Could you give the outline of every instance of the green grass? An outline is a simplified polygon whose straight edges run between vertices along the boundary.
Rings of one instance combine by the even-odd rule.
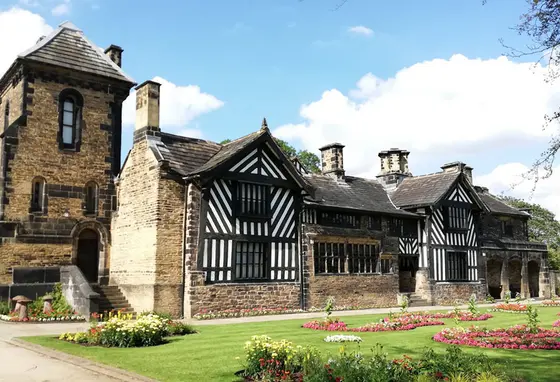
[[[300,327],[306,320],[289,320],[285,321],[207,326],[198,326],[199,333],[179,338],[173,338],[170,343],[154,347],[125,349],[92,347],[86,347],[61,341],[52,337],[23,337],[27,341],[124,369],[163,381],[236,381],[234,373],[243,368],[244,344],[252,335],[267,334],[275,340],[286,339],[300,345],[315,345],[324,355],[336,353],[341,345],[322,342],[325,336],[337,333],[308,330]],[[412,356],[419,356],[425,347],[431,347],[442,352],[447,345],[432,341],[431,336],[441,330],[444,326],[433,326],[400,332],[357,333],[363,340],[362,344],[345,344],[348,350],[359,349],[367,353],[377,343],[382,344],[390,356],[399,357],[405,354]],[[530,381],[558,381],[560,377],[558,366],[560,359],[560,351],[487,350],[465,347],[461,347],[467,351],[483,351],[498,362],[511,362],[512,366]],[[493,313],[495,318],[474,324],[490,327],[505,327],[525,322],[525,314]],[[557,319],[558,308],[539,308],[539,317],[542,326],[550,328],[552,323]],[[362,315],[342,318],[352,328],[380,318],[383,316]],[[445,320],[448,326],[455,325],[453,320]],[[462,326],[469,326],[474,323],[464,322]]]

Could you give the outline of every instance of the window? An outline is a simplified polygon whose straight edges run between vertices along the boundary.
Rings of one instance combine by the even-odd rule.
[[[7,103],[4,112],[4,129],[5,131],[8,127],[9,122],[10,106],[8,101]]]
[[[64,89],[59,96],[59,122],[60,126],[59,137],[60,149],[79,149],[79,144],[80,130],[81,112],[83,105],[83,98],[80,93],[73,89]]]
[[[395,218],[390,218],[389,223],[389,236],[401,236],[402,234],[402,230],[403,222],[401,219]]]
[[[467,252],[447,252],[447,279],[450,281],[468,281],[468,271]]]
[[[377,216],[368,216],[367,219],[367,228],[371,230],[382,230],[382,218]]]
[[[373,244],[363,244],[329,243],[318,242],[314,244],[314,266],[315,274],[373,273],[378,273],[387,269],[385,268],[380,268],[378,263],[379,253],[378,245]]]
[[[415,237],[418,235],[417,226],[417,222],[414,220],[404,220],[403,225],[402,237]]]
[[[464,230],[468,229],[468,210],[463,208],[453,207],[448,207],[448,228],[453,229]]]
[[[267,243],[243,242],[237,242],[236,245],[235,270],[235,280],[245,280],[249,281],[258,280],[260,281],[268,279],[267,275],[268,275],[267,269],[268,265],[267,258]]]
[[[351,228],[357,228],[359,225],[359,219],[356,215],[334,212],[322,211],[319,217],[320,219],[319,224],[323,225],[340,227]]]
[[[511,237],[511,239],[514,235],[514,229],[513,224],[509,221],[502,221],[502,236],[507,237]]]
[[[31,208],[31,212],[43,212],[45,203],[45,193],[46,183],[43,178],[35,178],[32,182]]]
[[[252,217],[269,217],[269,187],[265,185],[252,184],[248,183],[237,183],[237,213],[239,216]]]
[[[85,197],[84,212],[87,214],[97,214],[98,208],[98,185],[94,182],[88,182],[85,187]]]
[[[378,262],[377,271],[378,273],[387,274],[389,273],[393,273],[392,264],[392,259],[387,258],[383,258]]]

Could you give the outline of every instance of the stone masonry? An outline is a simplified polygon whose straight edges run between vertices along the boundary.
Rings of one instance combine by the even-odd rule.
[[[104,234],[100,234],[101,263],[100,276],[108,274],[110,245],[108,235],[114,190],[113,175],[119,169],[113,164],[121,158],[115,158],[115,138],[120,139],[120,125],[115,125],[114,113],[118,113],[120,122],[120,106],[128,93],[129,85],[99,78],[65,69],[42,66],[38,64],[21,63],[0,80],[0,108],[4,111],[9,102],[9,117],[7,126],[0,122],[4,135],[1,147],[4,158],[0,180],[0,191],[3,196],[1,210],[3,221],[0,231],[3,243],[0,247],[0,283],[11,283],[11,269],[20,266],[39,266],[71,264],[76,262],[76,243],[83,223],[89,222],[89,226]],[[80,122],[81,144],[77,150],[61,150],[57,138],[59,131],[59,93],[66,89],[73,89],[83,97],[82,117]],[[42,212],[30,212],[30,205],[33,179],[39,176],[45,179],[45,207]],[[84,189],[86,183],[93,181],[98,185],[98,206],[96,215],[85,215],[83,207],[85,198]]]

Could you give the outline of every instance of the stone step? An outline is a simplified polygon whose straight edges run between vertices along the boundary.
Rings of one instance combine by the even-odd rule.
[[[126,298],[122,293],[118,286],[110,285],[96,285],[92,285],[92,289],[100,295],[99,301],[99,305],[98,309],[100,313],[119,310],[125,313],[133,313],[134,315],[134,310],[128,302]]]

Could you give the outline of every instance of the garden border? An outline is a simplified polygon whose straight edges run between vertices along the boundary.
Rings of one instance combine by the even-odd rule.
[[[157,380],[131,372],[93,361],[89,359],[76,356],[63,352],[26,341],[20,338],[13,338],[9,340],[3,340],[8,344],[32,351],[46,357],[58,360],[81,368],[95,373],[104,375],[117,380],[124,381],[156,382]]]

